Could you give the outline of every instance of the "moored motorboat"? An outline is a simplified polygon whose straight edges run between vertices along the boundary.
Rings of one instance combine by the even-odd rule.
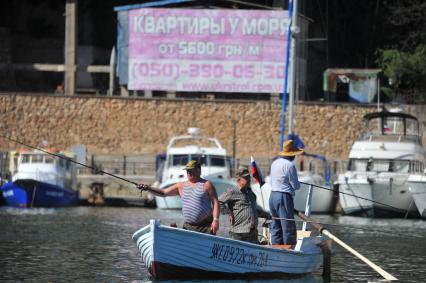
[[[6,183],[0,188],[7,205],[10,206],[26,208],[29,207],[59,207],[77,205],[79,200],[77,186],[77,170],[75,164],[69,160],[75,157],[73,153],[62,152],[52,149],[47,149],[44,151],[36,150],[30,151],[24,150],[11,152],[10,165],[9,169],[13,174],[10,182]],[[55,153],[53,157],[49,152]]]
[[[168,145],[160,182],[160,188],[166,188],[176,183],[186,181],[187,179],[186,172],[182,170],[189,160],[196,160],[200,162],[201,166],[201,177],[212,182],[219,196],[228,189],[237,185],[231,177],[230,172],[230,162],[226,155],[226,151],[216,138],[203,136],[199,128],[188,128],[188,135],[175,136],[171,139]],[[180,197],[176,196],[166,197],[159,197],[155,197],[157,208],[164,209],[177,209],[182,208],[182,203]]]
[[[404,216],[408,213],[417,214],[417,210],[410,192],[410,180],[413,180],[411,187],[426,187],[425,179],[419,179],[414,183],[415,176],[424,172],[425,158],[417,117],[394,110],[396,111],[390,112],[386,111],[370,113],[364,116],[366,124],[366,132],[359,140],[355,141],[350,152],[348,169],[344,174],[340,174],[337,181],[340,193],[340,204],[345,214],[382,217],[395,216]]]

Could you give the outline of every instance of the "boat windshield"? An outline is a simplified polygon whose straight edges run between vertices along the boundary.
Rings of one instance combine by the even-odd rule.
[[[45,156],[45,163],[47,163],[51,164],[55,162],[55,158],[54,158],[51,156]]]
[[[180,165],[185,166],[189,159],[189,156],[187,155],[173,155],[171,161],[172,159],[172,166],[176,166]]]
[[[223,156],[211,156],[210,159],[211,166],[225,167],[225,157]]]
[[[368,133],[371,135],[396,135],[403,136],[405,135],[410,136],[414,136],[418,135],[418,121],[414,119],[403,117],[390,116],[388,117],[378,117],[368,120],[367,127]],[[381,123],[383,118],[383,124]]]
[[[389,172],[406,173],[410,172],[410,160],[397,160],[375,159],[350,159],[348,167],[348,171],[369,172]]]
[[[55,163],[55,158],[51,156],[43,154],[23,154],[22,153],[20,162],[21,164],[36,163],[44,163],[51,164]]]
[[[43,161],[43,155],[41,154],[34,154],[33,156],[32,154],[31,163],[42,163]]]
[[[196,160],[203,166],[217,166],[224,167],[225,165],[225,157],[223,156],[212,156],[206,155],[192,154],[188,154],[182,155],[184,154],[180,155],[173,155],[171,159],[169,164],[172,166],[185,166],[189,160]]]

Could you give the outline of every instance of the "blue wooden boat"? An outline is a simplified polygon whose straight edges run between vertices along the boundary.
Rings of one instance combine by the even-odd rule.
[[[161,225],[160,220],[151,220],[150,224],[134,233],[132,238],[136,242],[141,256],[146,267],[154,279],[211,279],[244,278],[248,279],[261,278],[290,278],[299,277],[317,270],[323,262],[323,256],[319,245],[327,239],[322,236],[309,237],[300,237],[294,250],[268,245],[259,245],[218,236],[212,235]]]
[[[10,164],[10,171],[14,173],[11,181],[3,185],[0,189],[7,205],[10,206],[26,208],[29,207],[60,207],[78,205],[79,197],[77,186],[76,169],[74,163],[70,161],[70,154],[55,151],[55,155],[65,157],[63,158],[55,157],[45,152],[35,150],[35,151],[15,151],[11,153]]]

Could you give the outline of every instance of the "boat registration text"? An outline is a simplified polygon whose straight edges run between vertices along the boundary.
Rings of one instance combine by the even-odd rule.
[[[215,243],[212,247],[212,253],[210,257],[212,259],[216,259],[225,262],[251,266],[266,266],[268,262],[268,255],[263,252],[251,253],[246,251],[242,248],[232,246],[228,245],[219,244]]]

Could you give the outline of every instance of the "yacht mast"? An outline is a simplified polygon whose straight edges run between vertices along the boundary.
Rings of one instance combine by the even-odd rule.
[[[297,88],[296,83],[296,65],[297,61],[296,46],[296,38],[300,31],[300,29],[297,24],[298,8],[298,0],[293,0],[293,9],[291,23],[292,21],[291,28],[291,37],[290,64],[290,68],[289,101],[289,110],[288,134],[293,134],[294,122],[294,104],[296,89]]]
[[[290,49],[288,44],[287,46],[286,55],[286,59],[284,83],[283,91],[282,104],[281,125],[280,146],[280,150],[282,150],[284,140],[285,124],[285,117],[287,98],[287,93],[289,93],[289,128],[288,132],[289,134],[293,133],[293,117],[295,89],[296,89],[295,84],[295,68],[296,66],[295,61],[296,57],[295,55],[296,47],[295,36],[292,36],[293,31],[296,36],[300,30],[296,24],[298,3],[297,0],[289,0],[289,5],[288,9],[291,20],[289,24],[287,40],[287,45],[290,41]],[[289,65],[291,62],[291,67],[289,72]],[[290,84],[288,84],[289,78],[290,76]],[[291,48],[291,54],[289,53]]]

